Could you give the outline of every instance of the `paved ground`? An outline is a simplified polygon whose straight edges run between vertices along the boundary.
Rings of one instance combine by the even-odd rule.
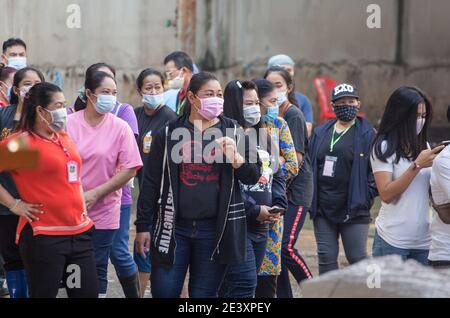
[[[304,229],[301,233],[298,241],[296,245],[298,249],[313,273],[314,276],[318,276],[318,266],[316,246],[316,242],[312,228],[312,224],[309,220],[305,225]],[[119,298],[123,297],[122,291],[113,267],[110,265],[109,276],[109,281],[108,298]],[[297,298],[301,297],[301,291],[299,286],[291,275],[291,283],[293,288],[294,296]],[[341,245],[339,259],[339,263],[341,267],[348,266],[343,249],[342,244]],[[371,254],[371,249],[373,238],[373,226],[372,224],[368,242],[368,253]],[[151,297],[150,289],[148,289],[145,297]],[[134,237],[134,230],[132,230],[131,236]]]
[[[305,228],[300,235],[298,242],[296,246],[304,258],[306,262],[315,276],[318,276],[318,267],[316,247],[316,243],[313,231],[309,222],[305,226]],[[108,279],[109,277],[108,298],[122,298],[124,297],[114,269],[110,264]],[[291,275],[291,283],[293,288],[294,294],[296,298],[301,297],[301,289]],[[341,246],[339,258],[339,262],[342,267],[348,266],[342,246]],[[368,240],[368,251],[371,252],[372,236]],[[146,298],[150,298],[151,296],[150,289],[147,289]],[[61,291],[59,297],[65,297],[65,292]],[[134,230],[132,230],[131,235],[133,239],[135,235]]]

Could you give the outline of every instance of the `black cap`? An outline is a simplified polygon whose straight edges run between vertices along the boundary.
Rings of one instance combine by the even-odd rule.
[[[344,84],[337,85],[332,91],[331,96],[331,100],[333,103],[338,100],[344,97],[353,97],[359,99],[358,91],[357,90],[355,86],[348,84]]]

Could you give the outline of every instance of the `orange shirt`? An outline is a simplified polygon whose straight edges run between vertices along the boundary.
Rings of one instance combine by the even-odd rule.
[[[75,235],[85,232],[93,226],[93,222],[89,218],[84,210],[83,201],[81,194],[80,172],[81,166],[81,160],[75,145],[66,133],[57,134],[58,139],[50,141],[32,133],[23,132],[11,135],[1,143],[6,143],[12,138],[21,134],[27,139],[30,148],[39,150],[40,156],[38,171],[19,170],[11,173],[21,198],[25,203],[42,204],[43,214],[36,215],[41,220],[30,222],[34,235],[48,235],[52,236]],[[27,223],[25,218],[21,217],[18,224],[16,240],[18,242],[22,230]]]

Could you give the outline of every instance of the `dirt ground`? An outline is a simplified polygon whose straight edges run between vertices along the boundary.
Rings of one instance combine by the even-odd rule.
[[[312,272],[314,276],[318,276],[318,264],[316,242],[313,229],[312,222],[307,220],[296,245],[297,248]],[[109,279],[108,298],[119,298],[123,297],[122,291],[113,267],[110,265],[109,274]],[[291,283],[295,298],[301,298],[301,291],[299,286],[293,277],[291,275]],[[339,258],[339,264],[341,268],[348,266],[344,251],[341,243]],[[371,228],[369,232],[368,247],[368,253],[370,256],[372,247],[374,226],[371,223]],[[134,241],[135,232],[132,228],[130,242]],[[150,289],[147,288],[146,297],[151,297]]]

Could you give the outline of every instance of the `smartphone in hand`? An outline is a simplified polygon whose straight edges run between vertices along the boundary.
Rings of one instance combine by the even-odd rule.
[[[450,140],[446,141],[444,141],[440,143],[437,147],[441,147],[442,146],[446,147],[450,145]],[[438,154],[443,151],[443,149],[446,149],[444,148],[435,154]]]

